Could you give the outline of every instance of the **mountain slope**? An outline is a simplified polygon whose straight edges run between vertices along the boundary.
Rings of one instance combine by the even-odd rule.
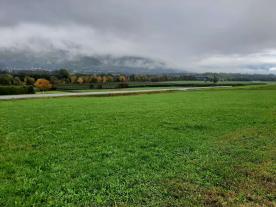
[[[40,69],[55,70],[61,68],[67,68],[75,72],[96,73],[132,73],[136,74],[143,73],[168,73],[179,72],[176,70],[171,68],[164,62],[148,58],[133,56],[126,56],[116,57],[109,55],[95,55],[91,56],[83,55],[72,55],[67,52],[62,50],[58,50],[46,52],[37,52],[10,50],[0,50],[0,68],[3,69],[21,70],[32,69]]]

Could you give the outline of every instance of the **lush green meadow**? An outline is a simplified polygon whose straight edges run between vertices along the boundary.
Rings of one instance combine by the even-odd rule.
[[[148,95],[92,98],[87,97],[4,101],[0,102],[0,206],[200,206],[276,206],[276,87],[272,86],[241,89],[215,89],[203,91],[178,92]]]
[[[69,90],[62,91],[54,90],[42,92],[36,92],[36,94],[55,94],[68,93],[72,93],[89,92],[102,92],[123,91],[127,91],[144,90],[150,90],[167,89],[176,89],[179,87],[140,87],[142,88],[136,87],[138,88],[129,88],[111,89],[91,89],[77,90],[73,90],[69,91]]]

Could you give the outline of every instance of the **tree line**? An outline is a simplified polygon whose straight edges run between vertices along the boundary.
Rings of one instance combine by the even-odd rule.
[[[33,85],[33,87],[38,80],[47,80],[52,86],[56,85],[73,84],[95,84],[93,83],[101,84],[115,82],[121,83],[130,82],[152,82],[175,81],[183,81],[187,80],[192,81],[196,81],[196,80],[208,82],[229,81],[276,81],[276,76],[271,74],[266,75],[262,74],[242,74],[234,73],[236,74],[222,73],[204,73],[200,74],[190,73],[166,74],[99,74],[90,74],[72,73],[65,69],[60,69],[55,71],[37,70],[7,71],[0,71],[0,85]]]

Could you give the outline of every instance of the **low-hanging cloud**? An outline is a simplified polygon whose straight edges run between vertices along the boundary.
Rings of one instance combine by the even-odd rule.
[[[201,72],[207,71],[265,73],[275,72],[276,62],[276,29],[274,25],[276,21],[276,15],[274,11],[276,0],[204,0],[184,1],[173,0],[169,1],[161,0],[83,0],[76,1],[72,0],[43,0],[39,1],[33,0],[0,0],[0,49],[31,50],[38,52],[59,49],[69,51],[72,55],[83,54],[91,55],[98,54],[109,54],[118,56],[127,55],[135,55],[161,59],[177,67],[192,71]]]
[[[6,49],[21,50],[21,51],[28,50],[35,52],[47,52],[50,50],[63,50],[68,51],[75,55],[79,54],[83,55],[108,54],[108,53],[122,55],[132,54],[133,51],[137,50],[136,46],[133,42],[118,38],[107,33],[105,34],[97,31],[90,27],[76,25],[58,26],[48,26],[36,24],[21,24],[11,27],[1,27],[1,36],[2,40],[0,43],[0,48]]]

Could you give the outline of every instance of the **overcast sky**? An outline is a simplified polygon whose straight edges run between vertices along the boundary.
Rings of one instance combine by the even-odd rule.
[[[276,0],[0,0],[0,49],[11,48],[19,50],[28,48],[35,51],[50,50],[54,48],[67,50],[75,54],[89,54],[135,55],[155,58],[166,61],[173,66],[192,71],[208,71],[262,73],[276,73]]]

